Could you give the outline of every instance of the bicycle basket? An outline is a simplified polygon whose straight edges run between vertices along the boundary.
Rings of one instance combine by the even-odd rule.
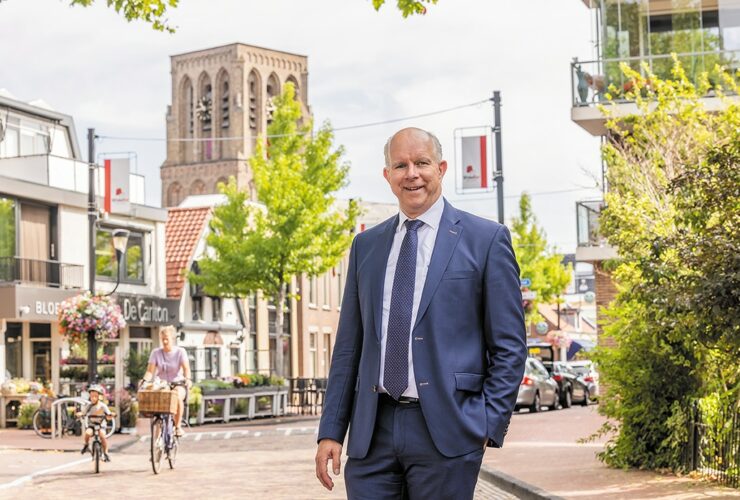
[[[165,413],[176,413],[178,402],[178,392],[166,390],[162,391],[140,390],[137,394],[137,399],[139,406],[139,414]]]

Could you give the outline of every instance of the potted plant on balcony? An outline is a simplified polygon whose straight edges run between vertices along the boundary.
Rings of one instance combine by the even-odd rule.
[[[93,331],[97,340],[113,339],[117,337],[119,332],[126,324],[120,308],[110,296],[93,295],[88,291],[61,302],[59,314],[59,331],[70,344],[78,344],[85,340],[87,332]]]

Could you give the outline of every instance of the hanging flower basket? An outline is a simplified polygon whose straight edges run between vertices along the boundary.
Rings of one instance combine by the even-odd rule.
[[[77,344],[83,341],[89,331],[94,331],[97,340],[112,339],[117,338],[120,330],[126,326],[120,307],[110,296],[92,295],[89,291],[61,302],[59,314],[59,330],[63,337],[71,344]]]

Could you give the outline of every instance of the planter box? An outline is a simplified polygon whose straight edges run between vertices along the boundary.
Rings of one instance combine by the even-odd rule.
[[[201,389],[201,391],[203,396],[230,396],[251,395],[257,393],[287,392],[288,388],[283,386],[259,386],[255,387],[236,388],[220,389]]]

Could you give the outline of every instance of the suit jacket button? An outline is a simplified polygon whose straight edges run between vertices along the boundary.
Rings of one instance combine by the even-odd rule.
[[[372,388],[372,392],[378,392],[378,388],[377,385],[373,385]]]

